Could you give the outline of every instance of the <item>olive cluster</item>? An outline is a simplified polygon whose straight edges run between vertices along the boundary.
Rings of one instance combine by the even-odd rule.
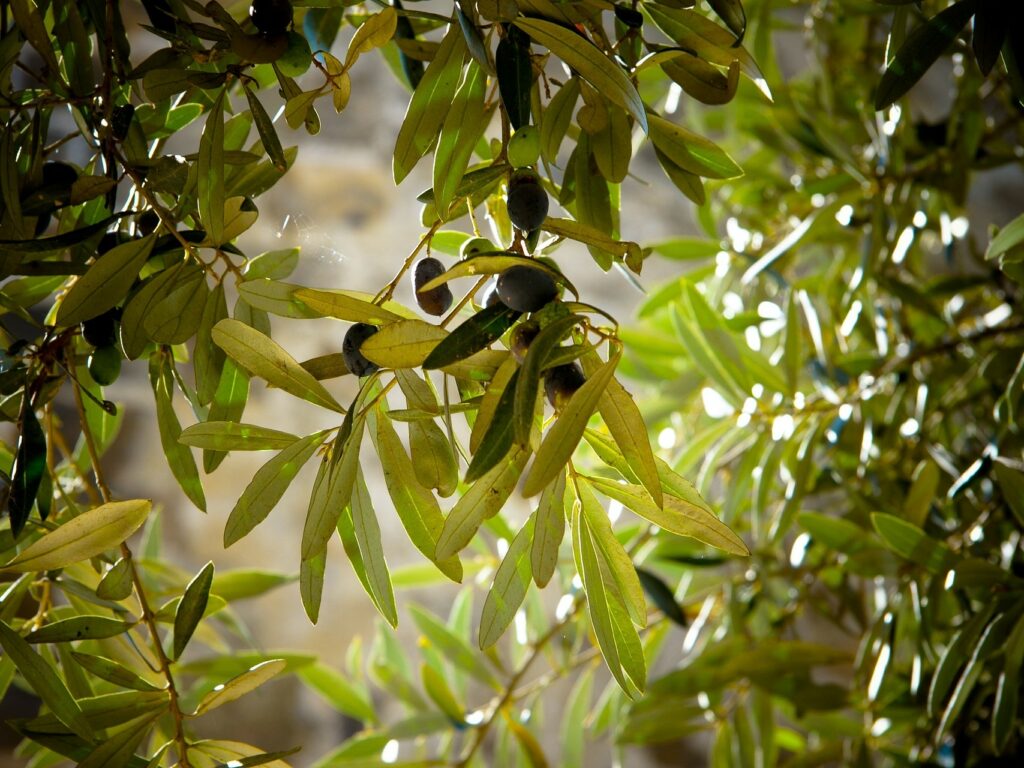
[[[559,297],[559,287],[548,270],[525,264],[517,264],[502,271],[492,283],[482,301],[483,308],[504,307],[525,315],[537,313]],[[538,175],[531,168],[519,168],[511,174],[507,187],[506,206],[512,224],[528,236],[539,231],[548,213],[549,200]],[[412,273],[413,288],[418,306],[429,315],[443,316],[451,309],[454,298],[448,283],[425,289],[427,285],[446,272],[444,264],[436,258],[427,255],[416,263]],[[555,409],[561,409],[572,395],[585,381],[583,371],[576,362],[549,367],[544,374],[544,385],[547,398]],[[358,323],[349,328],[343,340],[342,355],[348,370],[358,376],[366,376],[378,370],[378,366],[361,353],[362,343],[379,330],[373,325]],[[541,329],[536,319],[526,318],[514,327],[509,338],[509,347],[521,364],[529,346]],[[533,146],[538,139],[532,126],[523,126],[509,144],[519,162],[536,162]],[[462,260],[500,251],[493,243],[484,237],[472,237],[463,244],[460,253]]]

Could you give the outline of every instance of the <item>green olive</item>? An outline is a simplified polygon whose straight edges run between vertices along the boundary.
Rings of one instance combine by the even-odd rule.
[[[507,152],[508,161],[515,169],[535,165],[540,156],[540,135],[538,129],[532,125],[525,125],[515,132],[509,141]]]
[[[121,372],[122,356],[120,351],[114,344],[96,348],[87,360],[87,366],[89,373],[95,382],[101,386],[107,386],[115,382]]]
[[[490,239],[480,237],[473,237],[466,240],[462,245],[460,251],[460,258],[465,259],[483,253],[491,252],[499,250]]]
[[[283,75],[294,78],[304,74],[311,64],[312,54],[308,41],[302,34],[293,31],[288,33],[288,42],[286,50],[276,62],[278,68]]]

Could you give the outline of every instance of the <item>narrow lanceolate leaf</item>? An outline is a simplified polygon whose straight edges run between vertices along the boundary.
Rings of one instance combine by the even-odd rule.
[[[409,443],[411,456],[419,482],[427,489],[436,489],[440,496],[449,497],[454,493],[458,485],[458,465],[454,451],[444,431],[433,419],[422,419],[409,422]]]
[[[282,450],[300,439],[296,435],[256,425],[225,421],[207,421],[191,426],[180,433],[179,442],[185,445],[202,448],[228,451],[233,450]]]
[[[237,320],[226,319],[219,322],[212,330],[212,339],[233,360],[250,373],[264,379],[269,383],[298,397],[336,412],[344,412],[343,408],[325,388],[281,347],[266,335]]]
[[[253,119],[265,150],[276,168],[284,173],[288,166],[281,143],[271,120],[262,104],[251,88],[245,87],[245,92]]]
[[[422,362],[423,368],[428,370],[440,368],[464,359],[485,348],[503,335],[515,322],[522,313],[500,304],[494,307],[484,308],[465,321],[439,342]]]
[[[446,117],[458,86],[466,51],[464,37],[456,26],[451,24],[433,59],[425,71],[411,99],[397,138],[393,161],[393,174],[396,184],[403,180],[435,142]]]
[[[931,66],[950,46],[963,29],[977,8],[977,0],[961,0],[942,11],[912,31],[887,67],[876,92],[874,106],[877,111],[886,108],[910,90]]]
[[[603,563],[602,570],[614,585],[615,589],[632,622],[640,627],[646,626],[646,607],[640,582],[631,559],[615,535],[608,515],[590,488],[584,483],[578,486],[583,518]]]
[[[357,554],[366,578],[364,586],[381,615],[394,627],[399,623],[392,584],[382,546],[380,528],[373,506],[371,497],[361,473],[357,472],[356,481],[350,504],[351,517],[343,515],[339,523],[339,532],[351,560]],[[356,552],[350,551],[347,529],[347,524],[351,525],[351,538],[356,547]]]
[[[392,7],[386,7],[385,9],[367,18],[357,29],[349,45],[344,66],[346,70],[354,65],[359,56],[385,44],[394,36],[396,30],[398,18],[396,10]]]
[[[206,610],[214,575],[214,564],[210,561],[189,583],[177,608],[174,620],[173,659],[180,657]]]
[[[89,672],[98,677],[120,687],[141,691],[152,692],[162,689],[154,685],[131,670],[112,660],[78,651],[72,651],[71,654],[75,661]]]
[[[462,579],[462,566],[456,556],[434,561],[438,538],[445,523],[436,498],[416,481],[411,462],[390,420],[386,415],[378,411],[370,414],[371,431],[381,463],[386,485],[400,519],[413,544],[425,555],[432,560],[445,575],[457,582]]]
[[[882,513],[875,513],[871,515],[873,527],[891,549],[903,557],[935,573],[945,572],[955,561],[956,556],[944,543],[930,537],[920,528],[893,515]]]
[[[594,542],[582,511],[581,505],[575,505],[572,517],[573,550],[576,558],[578,570],[586,592],[588,610],[599,648],[609,669],[624,692],[632,698],[644,688],[646,675],[642,651],[636,629],[629,620],[605,568],[602,564],[599,551]]]
[[[526,595],[531,579],[530,554],[536,515],[533,515],[520,530],[511,544],[495,575],[483,607],[479,627],[478,644],[481,649],[485,649],[496,643],[512,621]]]
[[[88,559],[120,544],[142,525],[153,506],[149,500],[132,500],[107,503],[81,514],[40,538],[12,560],[3,566],[4,569],[20,572],[54,570]]]
[[[5,653],[14,663],[18,670],[38,696],[57,718],[75,733],[84,739],[92,741],[92,731],[79,706],[51,664],[41,655],[34,652],[26,641],[4,622],[0,620],[0,643]]]
[[[564,501],[567,473],[563,471],[545,489],[541,496],[535,516],[536,521],[531,551],[531,567],[534,580],[541,589],[549,582],[557,566],[559,549],[564,536],[565,524]]]
[[[127,726],[99,742],[91,752],[77,764],[79,768],[113,768],[128,764],[142,740],[150,733],[155,721],[164,713],[160,711],[154,711],[132,719]]]
[[[500,40],[496,48],[495,55],[496,74],[502,103],[513,130],[518,130],[521,126],[530,124],[531,91],[533,78],[533,71],[530,59],[530,38],[517,28],[510,28]]]
[[[198,162],[198,204],[200,219],[206,231],[208,239],[215,244],[221,244],[224,226],[223,216],[225,195],[224,130],[223,104],[225,91],[222,89],[211,107],[200,142]]]
[[[228,518],[224,533],[224,547],[229,546],[243,537],[265,518],[279,501],[296,475],[326,438],[329,433],[325,431],[304,437],[286,448],[260,468],[237,501]]]
[[[174,385],[171,367],[173,363],[165,354],[158,353],[151,356],[149,369],[150,379],[154,393],[161,444],[170,469],[182,489],[196,507],[206,512],[206,501],[195,459],[190,449],[179,441],[181,434],[181,427],[172,404]]]
[[[225,359],[225,354],[217,345],[213,344],[211,334],[213,325],[228,316],[223,282],[216,285],[207,299],[196,335],[193,357],[193,364],[196,387],[196,397],[201,405],[208,405],[212,400],[219,382]]]
[[[597,370],[574,394],[545,437],[538,451],[522,489],[523,497],[529,497],[541,492],[555,477],[567,463],[583,434],[589,419],[596,409],[602,395],[612,378],[621,353],[616,352],[614,356]]]
[[[580,84],[576,78],[571,78],[559,88],[542,114],[540,121],[540,135],[542,156],[550,163],[556,162],[561,145],[569,126],[580,92]]]
[[[402,319],[401,315],[371,302],[372,296],[352,291],[330,291],[305,288],[298,288],[292,292],[292,297],[303,303],[311,309],[323,315],[351,322],[361,322],[373,325],[383,325]]]
[[[520,449],[516,449],[473,484],[457,503],[446,518],[437,542],[436,557],[441,560],[455,555],[469,543],[483,522],[498,513],[513,491],[529,455]]]
[[[350,432],[340,445],[335,442],[325,494],[322,498],[324,503],[311,503],[308,509],[301,540],[301,556],[303,560],[308,560],[324,551],[336,528],[341,513],[349,504],[355,484],[359,463],[359,453],[362,442],[365,422],[363,418],[355,418]]]
[[[410,605],[410,612],[419,630],[444,658],[486,685],[496,690],[501,690],[501,685],[483,656],[474,650],[460,637],[454,633],[434,616],[418,606]]]
[[[641,568],[636,568],[637,574],[644,590],[654,603],[656,607],[662,611],[668,619],[680,626],[686,627],[687,623],[685,615],[676,600],[672,591],[660,577],[653,573]]]
[[[300,576],[299,580],[301,601],[308,618],[314,625],[317,624],[322,596],[326,563],[326,549],[307,560],[302,560],[300,564]]]
[[[454,198],[455,192],[466,171],[474,148],[492,113],[484,110],[486,73],[476,62],[471,60],[466,67],[463,79],[456,92],[440,133],[434,159],[433,174],[434,203],[438,211],[446,211]]]
[[[89,639],[102,639],[116,636],[125,632],[131,627],[131,623],[99,615],[88,615],[86,616],[77,616],[53,622],[43,626],[29,634],[25,639],[30,643],[55,643]]]
[[[285,669],[287,661],[283,659],[273,659],[256,665],[240,675],[215,688],[202,699],[195,713],[197,715],[207,712],[237,699],[261,686]]]
[[[706,178],[721,179],[734,178],[742,175],[743,171],[727,153],[708,139],[664,118],[652,114],[650,128],[651,139],[655,147],[679,167],[689,172]]]
[[[140,270],[152,251],[156,236],[151,235],[141,239],[130,241],[114,247],[101,256],[72,286],[59,305],[56,316],[56,324],[65,327],[72,326],[97,316],[110,309],[127,295]]]
[[[512,376],[508,379],[493,411],[489,415],[489,423],[466,471],[465,482],[470,483],[483,476],[504,459],[511,449],[514,439],[513,423],[516,386],[521,371],[514,367]]]
[[[633,396],[613,377],[609,381],[606,389],[599,402],[600,414],[627,463],[650,494],[656,506],[661,507],[663,503],[662,489],[657,466],[645,422]],[[584,368],[588,375],[595,374],[597,360],[589,356],[583,359]]]
[[[298,670],[298,675],[302,681],[337,710],[353,718],[370,723],[376,722],[377,716],[365,693],[356,686],[344,675],[321,661]]]
[[[448,331],[425,321],[408,319],[396,322],[383,327],[375,334],[365,340],[359,350],[366,358],[383,367],[390,368],[413,368],[421,366],[441,340],[448,336]]]
[[[749,556],[750,552],[742,540],[728,527],[709,511],[673,495],[665,495],[662,508],[657,506],[643,487],[627,483],[619,483],[601,478],[592,477],[587,479],[601,494],[618,501],[637,514],[669,532],[695,539],[737,556]]]
[[[648,128],[647,115],[638,92],[624,71],[586,38],[555,23],[541,19],[518,18],[514,23],[540,45],[550,51],[573,69],[611,102],[627,110],[646,132]]]
[[[716,13],[725,23],[728,28],[736,35],[737,43],[742,41],[746,28],[746,18],[744,9],[741,0],[708,0],[709,4]]]
[[[11,521],[11,529],[15,536],[19,535],[25,524],[36,501],[46,470],[47,443],[44,433],[36,415],[34,405],[29,397],[23,397],[20,430],[14,463],[11,472],[11,483],[7,506]]]

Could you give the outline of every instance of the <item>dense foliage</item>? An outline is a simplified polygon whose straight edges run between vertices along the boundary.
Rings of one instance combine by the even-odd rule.
[[[288,754],[193,735],[192,720],[288,673],[366,727],[328,756],[302,756],[320,766],[585,764],[585,744],[605,734],[623,751],[709,731],[713,765],[970,764],[1018,751],[1024,624],[1020,539],[1024,515],[1024,453],[1018,424],[1024,380],[1024,328],[1019,312],[1024,216],[991,235],[967,213],[972,181],[987,169],[1021,167],[1024,33],[1016,7],[991,0],[708,1],[574,2],[479,0],[429,6],[318,0],[239,3],[8,0],[0,5],[0,264],[3,348],[0,411],[10,425],[0,455],[8,522],[0,531],[5,588],[0,599],[0,690],[24,685],[42,700],[39,716],[14,723],[31,766],[284,765]],[[412,94],[393,152],[396,184],[431,153],[433,188],[421,194],[423,235],[378,294],[289,283],[299,252],[243,253],[236,241],[258,218],[256,200],[294,164],[293,130],[316,134],[330,110],[345,118],[353,70],[382,57]],[[200,472],[213,473],[229,451],[273,451],[225,519],[225,547],[263,522],[306,464],[314,465],[296,578],[258,570],[184,573],[161,556],[161,519],[150,500],[120,500],[101,463],[123,417],[103,389],[145,359],[168,467],[198,511],[207,508]],[[318,620],[328,543],[337,532],[357,578],[385,621],[367,655],[353,645],[343,671],[308,656],[239,651],[248,637],[231,604],[295,581],[308,617]],[[705,236],[638,245],[618,214],[631,180],[658,168],[698,207]],[[650,290],[629,327],[579,295],[560,246],[582,244],[611,281],[636,281],[646,258],[677,260],[684,274]],[[308,436],[243,421],[251,386],[274,385],[335,424]],[[346,329],[337,353],[301,362],[273,340],[271,319]],[[447,618],[395,599],[395,588],[466,580]],[[391,576],[380,533],[396,517],[426,562]],[[946,117],[929,123],[916,112],[912,89],[925,75]],[[401,615],[423,635],[415,665],[392,635]],[[343,405],[323,381],[359,376],[358,395]],[[809,61],[784,78],[778,46],[799,47]],[[525,522],[504,509],[512,493],[536,499]],[[557,754],[544,754],[545,719],[563,722]],[[393,298],[407,276],[416,288],[416,308]],[[567,702],[545,696],[564,677],[574,680]],[[383,480],[391,503],[371,497],[366,477]],[[345,27],[354,27],[343,58],[329,53]],[[173,405],[183,397],[197,423],[183,426]],[[171,153],[170,139],[192,137],[194,152]],[[383,700],[406,711],[400,721],[383,721]],[[474,607],[477,580],[490,585]]]

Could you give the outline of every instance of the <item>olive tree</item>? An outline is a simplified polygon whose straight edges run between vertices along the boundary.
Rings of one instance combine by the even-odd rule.
[[[1021,169],[1024,32],[1018,8],[992,0],[694,1],[474,0],[429,5],[331,0],[229,2],[8,0],[0,5],[0,300],[3,496],[0,690],[22,685],[42,700],[38,716],[13,722],[31,766],[287,765],[288,753],[194,735],[195,721],[280,676],[293,675],[365,727],[328,755],[301,755],[316,766],[584,764],[587,743],[608,737],[628,763],[630,750],[706,732],[712,765],[970,764],[1019,751],[1024,622],[1020,545],[1024,492],[1020,412],[1024,375],[1024,328],[1019,309],[1024,220],[989,222],[968,211],[972,182],[989,169]],[[423,233],[377,293],[290,282],[298,250],[245,253],[236,241],[257,219],[257,199],[296,163],[295,134],[346,116],[354,68],[384,65],[411,91],[391,163],[397,185],[420,163],[432,162],[432,188],[420,194]],[[232,451],[272,451],[224,519],[224,546],[242,541],[311,466],[295,578],[258,570],[184,573],[165,557],[153,499],[122,499],[104,474],[103,456],[117,436],[122,410],[104,396],[124,365],[148,365],[155,422],[170,471],[198,511],[207,509],[202,480]],[[319,615],[329,540],[336,536],[382,624],[368,655],[353,647],[343,670],[304,655],[271,656],[237,647],[249,638],[231,604],[293,583],[312,623]],[[696,207],[702,235],[638,244],[619,214],[630,180],[655,170]],[[648,258],[678,262],[678,276],[650,289],[627,324],[581,295],[559,250],[574,243],[614,280],[635,282]],[[244,420],[250,389],[273,385],[333,424],[308,436]],[[337,353],[301,361],[273,339],[273,326],[294,321],[334,330],[343,322]],[[440,580],[464,584],[447,617],[396,598],[396,588]],[[393,581],[380,533],[397,520],[425,561]],[[923,120],[915,85],[926,75],[945,117]],[[401,619],[422,634],[415,663],[392,636]],[[339,403],[332,379],[358,379],[355,399]],[[779,62],[797,48],[808,62],[785,75]],[[526,520],[508,510],[513,493],[532,500]],[[402,279],[413,281],[416,306],[395,300]],[[58,159],[69,143],[85,148],[83,165]],[[555,752],[545,734],[551,716],[563,724]],[[371,497],[366,477],[382,478],[389,499]],[[196,136],[190,153],[171,152],[170,140]],[[568,700],[551,699],[552,684],[572,680]],[[174,401],[186,403],[195,423],[182,424]]]

